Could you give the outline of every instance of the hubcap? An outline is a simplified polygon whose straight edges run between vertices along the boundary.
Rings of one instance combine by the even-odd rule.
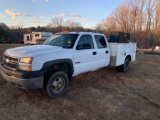
[[[61,92],[64,88],[65,84],[64,79],[61,77],[57,77],[59,78],[54,79],[52,86],[53,92],[57,93]]]

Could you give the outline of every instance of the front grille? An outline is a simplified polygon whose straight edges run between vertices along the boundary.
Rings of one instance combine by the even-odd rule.
[[[4,54],[3,59],[5,66],[6,66],[13,69],[17,69],[18,63],[18,58],[13,57],[5,55]]]

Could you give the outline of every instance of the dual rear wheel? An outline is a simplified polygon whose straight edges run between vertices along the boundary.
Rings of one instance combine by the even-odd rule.
[[[129,58],[126,58],[123,65],[117,66],[116,69],[117,71],[126,73],[127,71],[128,73],[130,60]]]

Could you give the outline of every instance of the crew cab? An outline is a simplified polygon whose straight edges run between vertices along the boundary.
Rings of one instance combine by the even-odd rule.
[[[72,77],[73,76],[90,71],[93,71],[103,67],[112,66],[116,67],[118,71],[127,72],[129,67],[129,62],[135,61],[136,51],[136,43],[109,43],[105,35],[104,34],[88,32],[66,32],[64,33],[58,33],[47,39],[43,44],[44,45],[39,45],[20,47],[8,49],[4,52],[3,59],[0,65],[0,70],[1,74],[5,80],[19,87],[26,89],[38,89],[43,88],[49,96],[53,98],[58,97],[64,94],[67,89],[69,85],[69,82]]]

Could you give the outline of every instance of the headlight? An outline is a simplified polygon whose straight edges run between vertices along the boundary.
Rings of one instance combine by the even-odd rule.
[[[32,67],[30,66],[23,65],[19,65],[18,69],[20,70],[27,71],[32,71]]]
[[[20,58],[20,61],[18,62],[23,63],[31,63],[33,59],[34,58],[28,57],[30,58]]]

